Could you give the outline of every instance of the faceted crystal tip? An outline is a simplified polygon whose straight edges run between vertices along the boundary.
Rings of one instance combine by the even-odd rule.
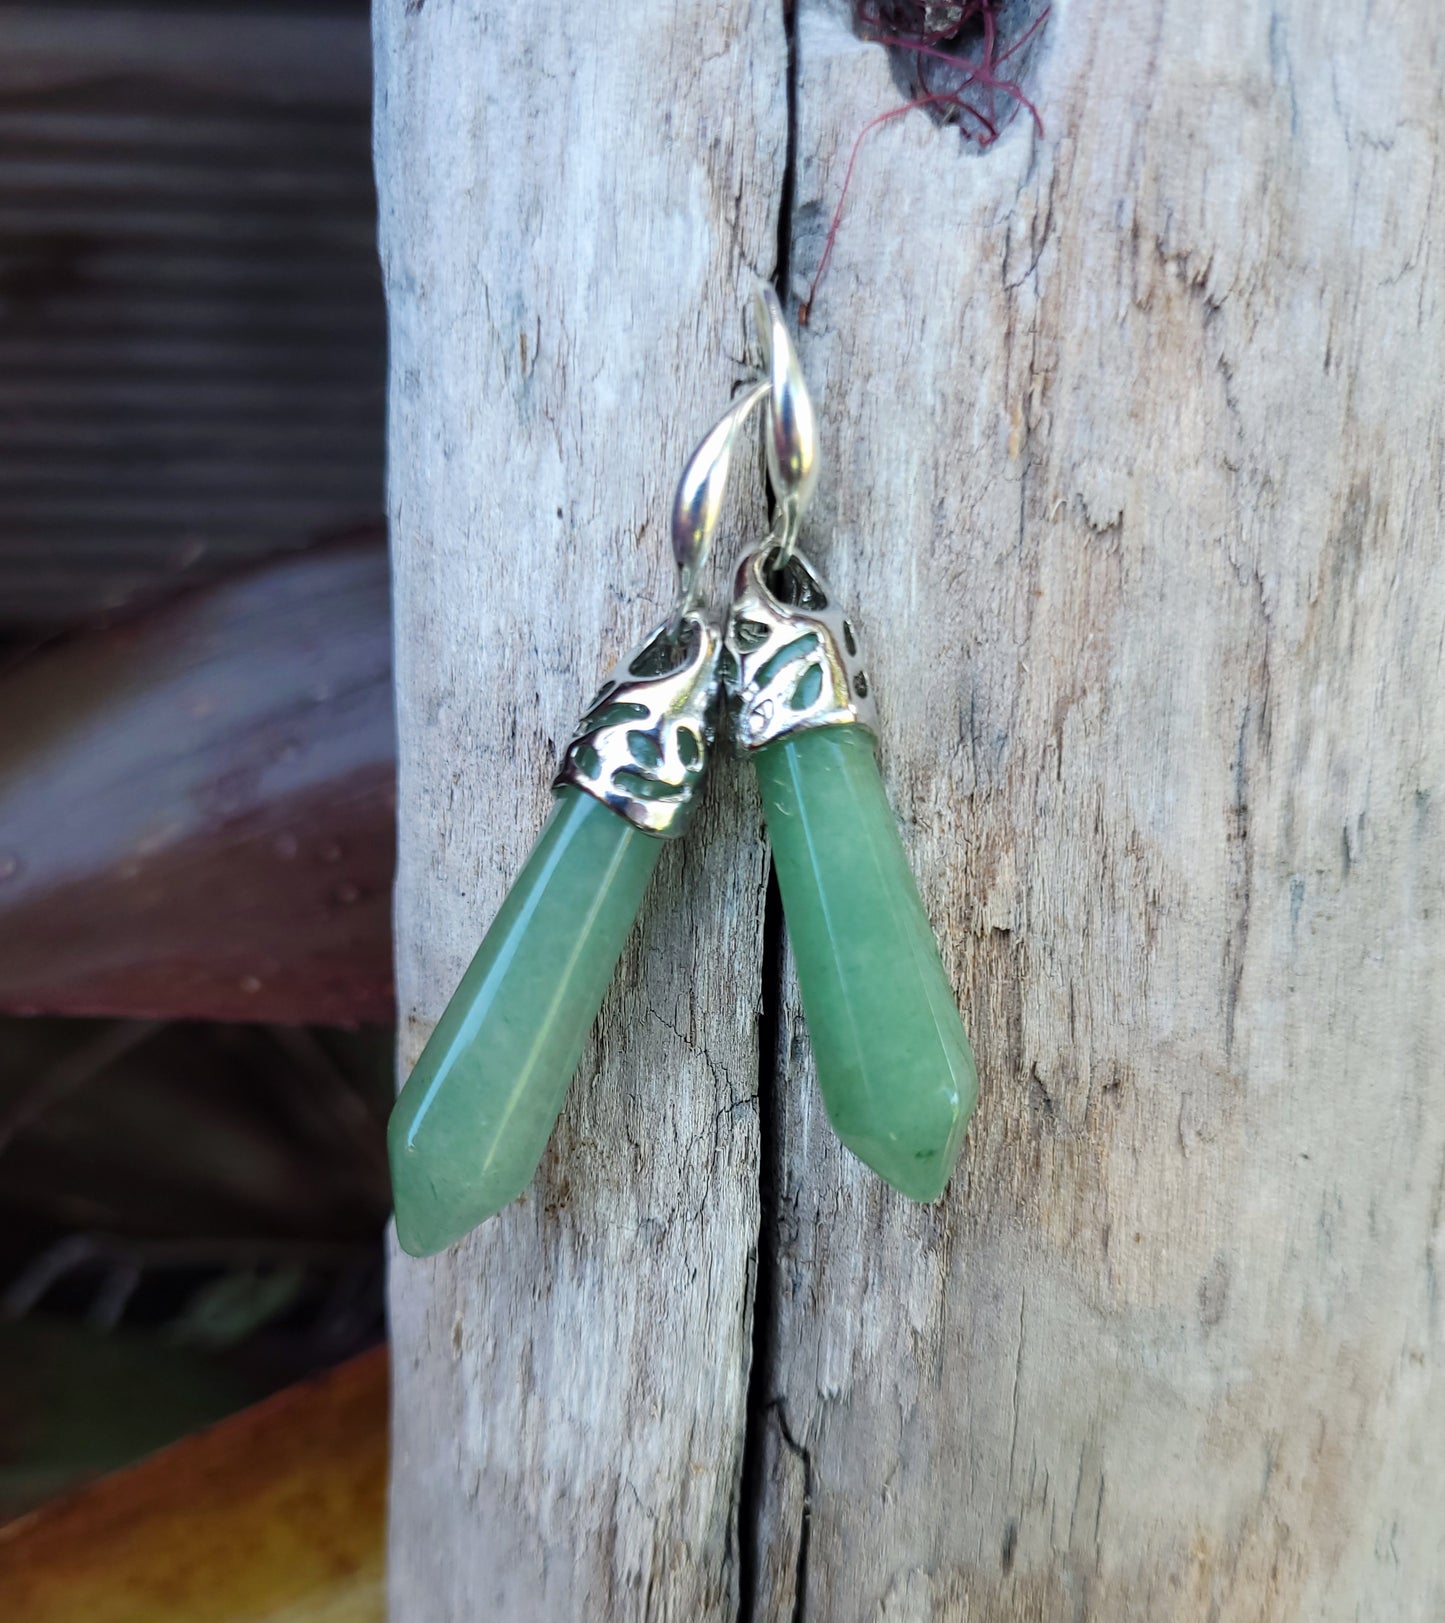
[[[405,1251],[421,1257],[444,1249],[517,1198],[532,1182],[663,846],[584,792],[565,786],[557,792],[554,812],[426,1045],[393,1109],[388,1136],[398,1240]]]
[[[830,1121],[842,1142],[895,1189],[920,1202],[938,1199],[952,1174],[977,1097],[977,1077],[969,1043],[877,768],[871,736],[857,726],[831,726],[786,737],[754,753],[773,854],[823,1101]]]

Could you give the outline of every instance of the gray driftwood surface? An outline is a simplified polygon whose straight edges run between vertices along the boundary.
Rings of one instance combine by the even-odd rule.
[[[953,1188],[936,1208],[912,1208],[838,1150],[821,1115],[786,959],[765,979],[765,850],[748,775],[726,765],[688,842],[669,853],[533,1193],[440,1260],[393,1265],[396,1406],[391,1571],[395,1623],[592,1619],[1185,1620],[1395,1623],[1445,1616],[1445,1087],[1445,671],[1442,188],[1445,19],[1435,1],[1282,0],[1205,8],[1189,0],[1057,4],[1028,79],[1047,133],[1020,121],[983,157],[915,112],[867,138],[833,263],[800,342],[825,434],[825,478],[805,539],[856,612],[881,700],[884,772],[977,1049],[983,1097]],[[556,748],[597,675],[666,600],[666,502],[681,459],[744,370],[743,295],[786,254],[793,308],[811,276],[856,131],[900,96],[883,51],[853,39],[841,6],[609,0],[567,8],[382,0],[377,9],[377,150],[392,347],[390,453],[401,768],[397,943],[401,1065],[410,1065],[542,821]]]

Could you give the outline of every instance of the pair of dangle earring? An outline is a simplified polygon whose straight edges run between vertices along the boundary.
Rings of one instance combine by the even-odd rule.
[[[948,1183],[978,1091],[972,1055],[877,769],[873,701],[853,627],[796,541],[817,477],[815,416],[776,296],[764,288],[754,311],[768,375],[742,395],[697,447],[678,484],[671,525],[680,586],[672,612],[611,672],[563,754],[551,816],[398,1098],[388,1132],[399,1242],[413,1256],[439,1251],[522,1194],[533,1178],[665,842],[682,834],[701,790],[724,706],[733,741],[755,764],[819,1082],[829,1120],[845,1145],[896,1189],[920,1202],[935,1199]],[[770,535],[737,563],[731,606],[721,631],[701,612],[701,578],[719,518],[738,429],[761,406],[776,515]]]

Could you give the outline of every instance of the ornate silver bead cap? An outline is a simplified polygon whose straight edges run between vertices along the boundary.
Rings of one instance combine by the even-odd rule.
[[[852,625],[834,604],[830,590],[806,556],[795,549],[786,563],[779,563],[779,546],[773,538],[745,554],[737,566],[732,605],[724,634],[723,675],[733,713],[733,733],[740,747],[750,751],[809,729],[840,725],[860,726],[877,736],[875,707]]]
[[[571,785],[596,798],[638,829],[663,838],[678,838],[684,831],[704,783],[708,754],[715,740],[722,645],[718,631],[699,614],[689,611],[658,626],[614,668],[588,708],[564,754],[552,787]]]

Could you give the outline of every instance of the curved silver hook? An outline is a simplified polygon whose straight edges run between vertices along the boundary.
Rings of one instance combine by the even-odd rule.
[[[812,497],[818,478],[816,414],[774,289],[764,284],[755,292],[753,314],[767,376],[740,395],[696,447],[685,466],[674,495],[670,526],[672,547],[680,578],[672,622],[673,634],[701,600],[701,578],[721,514],[737,431],[765,398],[768,404],[764,437],[769,476],[779,509],[776,531],[779,564],[787,565],[795,548],[802,515]]]
[[[754,321],[762,350],[770,397],[765,438],[769,475],[779,506],[779,563],[785,565],[790,559],[797,540],[802,515],[813,495],[818,477],[818,449],[816,415],[776,292],[764,283],[754,294]]]
[[[676,630],[685,614],[696,608],[701,596],[701,576],[709,555],[712,539],[721,514],[737,430],[757,406],[770,394],[769,382],[759,382],[738,398],[696,447],[685,466],[675,491],[671,519],[672,549],[679,573],[679,587],[672,628]]]

